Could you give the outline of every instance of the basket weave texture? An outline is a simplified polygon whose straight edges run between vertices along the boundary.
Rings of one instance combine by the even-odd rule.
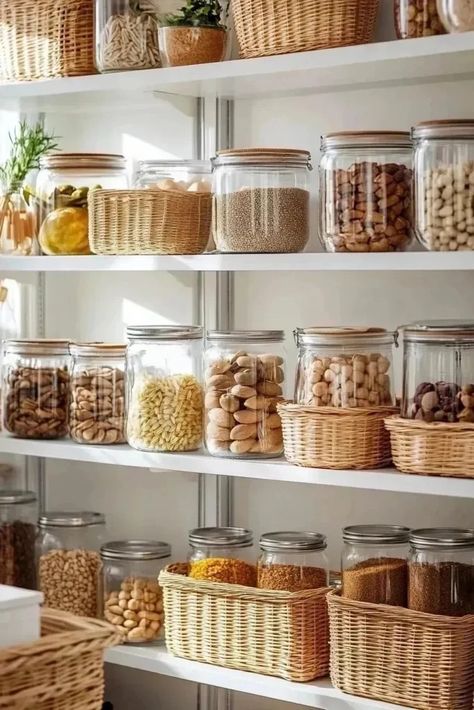
[[[347,693],[403,705],[421,710],[471,710],[473,706],[474,676],[474,616],[454,617],[432,615],[397,607],[352,601],[339,596],[337,592],[330,592],[327,599],[329,608],[331,651],[331,679],[334,686]]]
[[[246,58],[274,55],[366,43],[372,40],[380,0],[232,0],[232,8],[236,32],[240,47],[241,57]]]
[[[278,412],[281,418],[282,424],[285,457],[291,463],[306,467],[336,469],[371,469],[387,466],[391,463],[390,438],[384,426],[384,419],[398,410],[393,408],[349,409],[298,405],[289,403],[278,404]]]
[[[93,0],[10,0],[0,3],[0,81],[29,81],[59,77],[84,75],[96,73],[94,62],[93,17]]]
[[[160,573],[159,582],[163,588],[166,637],[167,648],[173,655],[196,661],[284,678],[288,680],[303,682],[328,675],[329,651],[326,588],[294,593],[256,589],[244,586],[195,580],[174,571],[180,567],[171,565]]]
[[[193,193],[159,190],[92,190],[89,195],[89,238],[91,251],[96,254],[126,254],[130,255],[145,254],[199,254],[205,251],[210,235],[212,208],[212,195],[205,193]]]
[[[103,653],[106,648],[119,643],[119,637],[113,627],[105,622],[77,617],[58,611],[42,609],[42,638],[30,645],[21,645],[0,650],[0,709],[7,710],[100,710],[103,702],[104,684]]]

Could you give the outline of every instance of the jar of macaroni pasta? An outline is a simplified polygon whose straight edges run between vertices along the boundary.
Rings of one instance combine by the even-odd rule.
[[[257,566],[259,588],[294,592],[324,587],[328,586],[329,572],[329,563],[325,552],[327,545],[325,536],[315,532],[271,532],[263,535],[260,539],[260,546],[261,552]]]
[[[189,576],[197,580],[218,582],[255,587],[257,578],[255,564],[253,564],[253,533],[243,528],[233,527],[209,527],[194,529],[189,532],[190,553],[188,558],[189,562]]]

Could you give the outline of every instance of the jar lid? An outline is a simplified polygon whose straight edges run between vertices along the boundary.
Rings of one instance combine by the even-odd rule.
[[[200,173],[199,172],[211,173],[211,164],[209,160],[146,160],[138,162],[138,172],[147,172],[161,169],[184,168],[192,172]]]
[[[282,551],[301,551],[322,550],[327,548],[326,537],[320,533],[310,532],[297,532],[285,531],[283,532],[272,532],[263,534],[260,539],[260,546],[262,550],[275,552]]]
[[[122,344],[92,343],[77,343],[75,344],[71,344],[70,349],[71,355],[75,357],[83,357],[104,356],[105,358],[110,357],[119,357],[124,358],[126,353],[126,345]]]
[[[472,342],[474,339],[474,321],[455,320],[431,320],[418,322],[399,327],[403,332],[405,342],[439,342],[440,340],[452,342],[457,342],[461,341]]]
[[[474,119],[445,119],[443,120],[436,120],[421,122],[412,128],[412,135],[413,139],[430,138],[437,139],[448,138],[474,138]]]
[[[22,355],[52,356],[57,355],[68,355],[71,341],[67,340],[29,339],[4,340],[4,350],[12,353]]]
[[[406,527],[394,525],[386,525],[371,524],[367,525],[358,525],[345,527],[343,530],[343,540],[346,542],[368,544],[387,543],[392,544],[408,542],[410,529]]]
[[[212,159],[213,168],[228,165],[243,165],[269,167],[310,167],[311,155],[309,151],[298,149],[260,148],[248,148],[244,149],[234,149],[218,151],[216,157]]]
[[[297,345],[352,345],[350,344],[359,345],[374,343],[375,344],[389,344],[396,343],[398,332],[392,332],[382,328],[374,327],[311,327],[309,328],[298,328],[294,331],[294,335]]]
[[[0,505],[23,504],[32,502],[36,502],[37,498],[37,494],[31,491],[11,490],[2,490],[0,493]]]
[[[474,547],[474,530],[468,529],[446,528],[426,528],[424,529],[417,529],[412,531],[409,538],[411,546],[416,549],[447,548]]]
[[[200,326],[129,326],[127,329],[127,337],[131,340],[195,340],[202,339],[203,335],[203,328]]]
[[[55,511],[53,512],[48,512],[41,516],[38,523],[40,527],[85,527],[105,524],[105,516],[101,513],[86,511],[75,512]]]
[[[149,560],[166,558],[171,556],[171,547],[168,543],[160,541],[130,540],[125,541],[116,541],[108,542],[100,548],[101,556],[106,559],[139,560]]]
[[[62,153],[51,154],[43,157],[40,162],[40,169],[84,169],[88,168],[101,169],[126,169],[126,160],[124,156],[119,154],[83,153]]]
[[[397,131],[348,131],[346,132],[337,132],[328,134],[321,137],[321,150],[325,150],[330,148],[371,147],[378,147],[412,149],[412,141],[409,132]]]
[[[191,530],[189,533],[189,544],[193,547],[209,546],[214,547],[250,547],[253,543],[253,535],[252,531],[242,528],[236,527],[207,527]]]
[[[279,342],[284,340],[284,330],[236,330],[234,331],[207,331],[207,335],[206,337],[208,341],[241,341],[239,340],[250,342],[277,341]]]

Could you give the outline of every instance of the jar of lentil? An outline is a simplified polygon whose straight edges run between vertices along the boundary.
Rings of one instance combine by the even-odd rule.
[[[410,536],[410,552],[408,570],[409,589],[408,594],[408,607],[413,610],[433,614],[453,616],[461,616],[474,613],[474,531],[454,528],[414,529]]]
[[[325,552],[327,545],[325,536],[319,533],[311,532],[274,532],[262,535],[260,539],[261,554],[258,561],[257,572],[257,584],[258,588],[293,592],[314,589],[328,586],[329,568],[327,557]]]
[[[405,527],[388,525],[358,525],[344,528],[343,533],[344,546],[342,554],[342,596],[358,601],[407,607],[407,565],[409,529]]]
[[[236,527],[209,527],[196,529],[189,531],[189,541],[190,551],[188,559],[189,563],[189,576],[197,580],[217,582],[255,587],[257,582],[256,566],[250,562],[252,559],[253,535],[251,531]]]
[[[162,592],[157,580],[160,571],[169,561],[171,554],[171,546],[164,542],[136,540],[108,542],[100,548],[103,569],[104,618],[116,627],[124,642],[135,643],[153,642],[160,638],[164,623]]]
[[[30,491],[4,490],[0,492],[0,584],[32,589],[36,589],[36,574],[35,551],[37,512],[37,501],[36,494]]]
[[[445,29],[438,13],[437,0],[395,0],[394,5],[395,22],[396,34],[399,39],[406,39],[431,36],[437,35],[445,33]]]

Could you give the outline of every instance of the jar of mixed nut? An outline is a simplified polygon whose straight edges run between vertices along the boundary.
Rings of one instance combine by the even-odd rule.
[[[254,458],[263,457],[279,457],[283,451],[281,420],[277,412],[277,404],[282,398],[285,378],[284,335],[283,331],[208,331],[205,355],[205,392],[206,444],[211,455]]]
[[[253,562],[252,550],[253,544],[253,535],[251,531],[242,528],[232,527],[211,527],[194,529],[189,532],[190,553],[188,558],[189,562],[189,576],[197,580],[217,582],[255,587],[257,579],[256,568]]]
[[[4,344],[4,355],[2,367],[3,375],[3,425],[6,431],[19,438],[52,439],[64,437],[68,432],[68,406],[70,361],[68,340],[6,340]]]
[[[142,643],[156,641],[161,635],[164,623],[162,592],[157,580],[160,571],[168,562],[171,555],[170,545],[163,542],[133,540],[129,541],[108,542],[100,548],[103,568],[104,618],[116,627],[125,643]]]
[[[127,437],[130,445],[138,450],[170,452],[196,450],[201,446],[203,435],[203,395],[201,383],[203,328],[196,326],[134,326],[127,329],[129,344],[127,352]]]
[[[431,36],[445,33],[445,29],[438,13],[437,0],[394,0],[395,27],[398,39],[406,39]]]
[[[294,592],[324,587],[328,586],[329,566],[325,551],[327,546],[325,536],[321,534],[312,532],[274,532],[264,534],[260,539],[261,554],[259,558],[257,570],[258,578],[257,584],[258,588]]]
[[[0,492],[0,584],[20,587],[30,589],[36,589],[36,573],[35,552],[37,513],[37,503],[36,494],[30,491],[4,490]]]
[[[72,438],[79,443],[92,444],[117,444],[126,441],[125,430],[125,357],[126,345],[95,344],[77,344],[70,347],[73,360],[71,380],[70,411],[70,433]]]
[[[388,252],[405,250],[412,240],[412,145],[409,134],[404,132],[344,132],[323,136],[321,141],[319,225],[320,239],[329,252]]]

